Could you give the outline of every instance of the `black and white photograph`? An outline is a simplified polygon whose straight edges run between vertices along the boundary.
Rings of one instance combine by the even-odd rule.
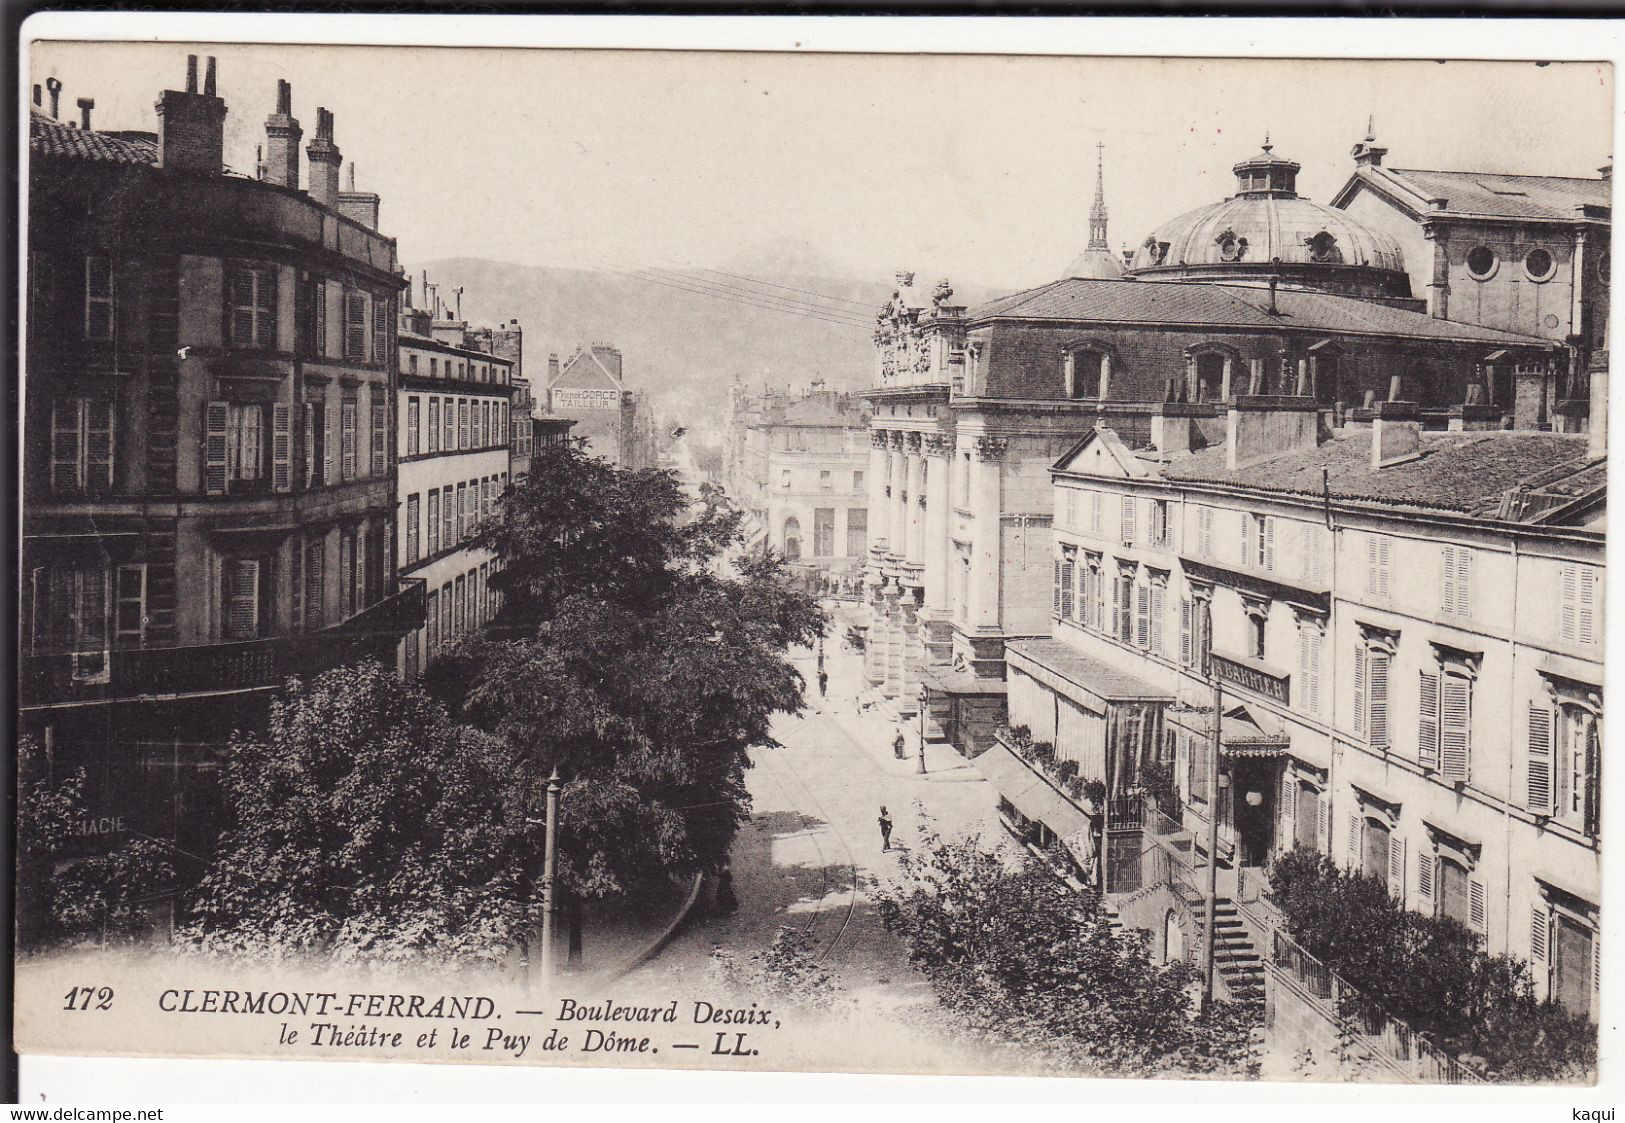
[[[1595,1085],[1604,1012],[1601,852],[1613,63],[1528,57],[1316,57],[1113,54],[1065,20],[1068,49],[1042,53],[597,48],[92,36],[24,39],[20,242],[15,1039],[23,1055],[1428,1086]]]

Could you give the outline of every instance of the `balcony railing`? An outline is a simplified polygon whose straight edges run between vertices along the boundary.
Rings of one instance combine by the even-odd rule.
[[[190,646],[117,649],[90,657],[68,653],[27,655],[21,660],[19,690],[23,707],[161,696],[203,695],[276,687],[292,675],[309,676],[370,655],[383,658],[403,635],[424,623],[427,584],[418,578],[400,578],[392,592],[338,625],[309,633]]]

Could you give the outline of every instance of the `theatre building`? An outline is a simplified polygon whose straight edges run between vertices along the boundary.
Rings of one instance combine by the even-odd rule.
[[[266,160],[259,179],[225,172],[222,137],[226,112],[210,57],[201,84],[193,58],[182,90],[165,90],[157,104],[157,133],[96,130],[86,98],[76,128],[58,117],[60,82],[32,106],[23,480],[20,729],[44,742],[57,775],[84,767],[90,807],[128,830],[171,842],[180,879],[194,877],[220,826],[214,780],[221,748],[234,729],[263,729],[268,699],[285,681],[367,654],[387,658],[402,634],[422,622],[423,585],[396,577],[392,520],[395,308],[402,286],[393,239],[378,232],[378,196],[338,190],[340,156],[332,113],[317,109],[307,185],[299,177],[299,129],[286,82],[266,123]]]

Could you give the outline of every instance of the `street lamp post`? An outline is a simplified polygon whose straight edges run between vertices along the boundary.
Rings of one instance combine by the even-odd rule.
[[[926,732],[928,692],[926,686],[921,685],[918,697],[919,734],[918,775],[925,775],[927,771],[925,756],[926,746]]]
[[[1207,835],[1207,865],[1204,896],[1205,912],[1203,939],[1203,981],[1200,1010],[1204,1015],[1210,1011],[1213,1003],[1215,975],[1215,916],[1217,896],[1217,834],[1221,800],[1219,787],[1223,781],[1219,765],[1221,748],[1222,702],[1222,683],[1217,674],[1212,674],[1213,699],[1212,720],[1212,737],[1206,779],[1209,796]]]
[[[538,994],[545,994],[552,982],[554,965],[554,917],[556,902],[556,853],[558,798],[562,786],[556,764],[548,781],[546,792],[545,844],[543,874],[543,916]]]

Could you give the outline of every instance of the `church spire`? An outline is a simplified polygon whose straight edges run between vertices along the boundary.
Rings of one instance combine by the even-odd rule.
[[[1109,250],[1107,239],[1107,223],[1108,213],[1104,199],[1103,180],[1103,143],[1097,143],[1097,179],[1093,203],[1090,212],[1088,250]]]

